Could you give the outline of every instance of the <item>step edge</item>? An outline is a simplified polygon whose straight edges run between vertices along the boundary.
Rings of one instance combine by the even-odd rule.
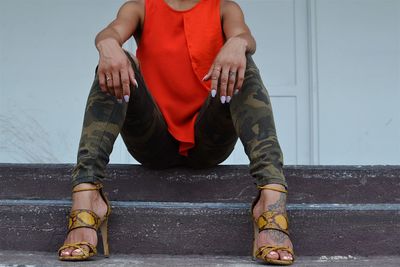
[[[400,170],[400,165],[396,164],[385,164],[353,165],[288,165],[283,166],[284,169],[291,169],[296,170],[300,169],[309,170],[335,170],[339,171],[354,170],[380,170],[384,169],[389,170]],[[52,168],[56,169],[61,168],[66,168],[71,169],[76,165],[72,163],[11,163],[0,163],[0,168]],[[113,169],[138,168],[142,168],[148,170],[139,164],[109,164],[106,169],[109,171]],[[221,164],[209,169],[223,168],[225,167],[232,168],[247,169],[249,164]],[[173,168],[168,170],[188,169],[183,167],[181,168]]]
[[[126,208],[144,208],[146,209],[150,208],[161,209],[177,209],[175,208],[184,209],[228,209],[233,210],[250,209],[250,203],[229,203],[207,202],[155,202],[133,201],[110,201],[113,207]],[[314,204],[305,203],[303,204],[287,204],[287,210],[335,210],[358,211],[378,210],[387,211],[400,211],[400,204],[396,203],[380,203],[352,204],[330,203],[312,203]],[[72,202],[68,200],[24,200],[2,199],[0,201],[0,206],[49,206],[70,207]]]

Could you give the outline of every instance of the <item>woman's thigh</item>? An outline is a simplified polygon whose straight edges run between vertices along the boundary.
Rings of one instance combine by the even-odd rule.
[[[231,116],[229,104],[222,104],[219,100],[218,94],[215,98],[210,97],[207,99],[199,113],[195,126],[195,147],[189,151],[186,163],[189,166],[193,168],[206,168],[215,166],[227,159],[232,152],[237,141],[238,137],[233,124]]]

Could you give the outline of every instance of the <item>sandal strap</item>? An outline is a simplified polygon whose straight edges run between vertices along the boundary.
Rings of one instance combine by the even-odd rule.
[[[266,211],[258,218],[256,222],[260,232],[262,231],[271,229],[278,230],[288,235],[289,235],[289,230],[288,232],[289,226],[288,219],[286,213],[281,212],[277,211]]]
[[[294,259],[294,254],[293,249],[283,246],[278,246],[266,245],[268,246],[263,246],[258,249],[256,253],[256,257],[263,260],[267,258],[268,254],[272,251],[284,250],[285,251],[289,252],[293,257]]]
[[[75,193],[85,191],[99,191],[101,196],[105,202],[107,206],[107,212],[105,216],[106,219],[109,215],[111,211],[111,206],[108,199],[107,198],[102,189],[103,187],[103,185],[99,183],[97,183],[94,188],[90,188],[76,189],[74,188],[72,191],[72,193]]]
[[[288,191],[284,189],[277,188],[269,185],[266,185],[262,186],[257,186],[257,187],[259,190],[266,189],[272,190],[284,193],[287,193]]]
[[[75,193],[85,191],[94,191],[99,190],[103,188],[103,185],[101,184],[95,184],[95,187],[94,188],[90,188],[76,189],[74,188],[72,191],[72,193]]]
[[[80,249],[83,253],[84,254],[80,256],[87,258],[93,256],[97,254],[97,250],[95,246],[87,242],[83,241],[84,242],[80,242],[64,244],[58,251],[59,257],[61,252],[61,251],[68,248]],[[89,250],[86,248],[82,246],[86,246],[89,247]]]
[[[96,232],[99,227],[101,223],[100,219],[93,211],[85,209],[77,209],[70,212],[69,219],[68,232],[72,231],[73,229],[80,228],[87,228],[94,229]]]

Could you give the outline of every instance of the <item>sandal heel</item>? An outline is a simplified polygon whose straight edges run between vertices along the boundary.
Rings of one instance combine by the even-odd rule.
[[[101,233],[102,237],[103,245],[104,256],[108,258],[109,256],[109,251],[108,234],[108,217],[102,224],[100,228]]]

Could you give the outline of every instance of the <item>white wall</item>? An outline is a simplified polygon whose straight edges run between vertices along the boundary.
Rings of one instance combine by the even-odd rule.
[[[98,31],[114,18],[119,6],[125,1],[93,0],[89,1],[73,0],[0,0],[0,35],[1,41],[0,62],[0,92],[1,96],[0,117],[0,162],[50,162],[59,163],[75,161],[83,117],[84,106],[94,75],[94,69],[98,59],[96,50],[94,46],[94,37]]]
[[[248,22],[258,42],[258,51],[255,57],[272,98],[278,131],[287,164],[400,164],[400,99],[400,0],[240,0]],[[92,41],[97,32],[112,20],[123,0],[0,0],[0,162],[37,163],[41,162],[58,163],[71,163],[75,161],[86,99],[94,74],[94,70],[98,57]],[[112,163],[133,162],[119,139],[112,156]],[[227,163],[248,163],[239,145]]]
[[[316,56],[318,82],[317,86],[318,94],[319,120],[319,163],[324,164],[345,164],[349,163],[362,164],[400,164],[400,4],[400,0],[316,0],[313,7],[316,26],[316,30],[313,37],[316,45]]]

